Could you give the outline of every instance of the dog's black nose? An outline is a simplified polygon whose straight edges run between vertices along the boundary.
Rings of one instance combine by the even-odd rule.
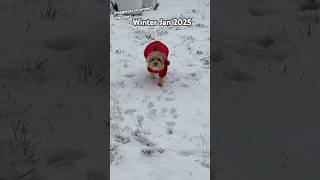
[[[154,64],[156,67],[158,63],[156,62]]]

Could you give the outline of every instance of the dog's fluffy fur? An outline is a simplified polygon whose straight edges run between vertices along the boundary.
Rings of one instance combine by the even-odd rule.
[[[153,70],[162,70],[164,68],[164,64],[165,56],[164,54],[158,51],[153,51],[155,52],[150,53],[147,58],[148,67]]]
[[[153,51],[155,52],[150,53],[147,58],[147,62],[148,66],[150,69],[158,71],[164,69],[165,58],[166,58],[164,54],[158,51]],[[163,82],[162,78],[158,76],[157,81],[159,86],[162,86]],[[155,74],[151,73],[152,77],[156,79]]]

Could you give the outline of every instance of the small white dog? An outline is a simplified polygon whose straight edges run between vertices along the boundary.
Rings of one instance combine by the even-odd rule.
[[[166,76],[167,72],[168,66],[170,63],[170,61],[168,61],[168,55],[169,51],[167,47],[162,43],[159,41],[155,41],[151,43],[145,48],[144,54],[146,59],[147,65],[147,70],[151,73],[151,77],[154,79],[157,79],[157,84],[160,86],[164,85],[163,84],[163,78]],[[158,79],[157,77],[158,74]]]

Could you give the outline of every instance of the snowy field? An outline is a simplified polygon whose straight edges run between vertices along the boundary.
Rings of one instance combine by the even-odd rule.
[[[104,123],[106,115],[106,88],[105,77],[107,67],[106,58],[106,25],[104,16],[106,9],[104,5],[95,1],[81,0],[0,0],[0,20],[1,24],[0,45],[0,180],[18,180],[106,180],[106,157],[105,147],[106,143],[106,128]]]
[[[110,133],[111,180],[208,180],[210,176],[210,95],[210,66],[209,11],[209,0],[196,1],[192,0],[178,1],[162,0],[157,10],[145,12],[141,19],[152,19],[189,18],[193,18],[193,25],[189,27],[132,26],[131,18],[118,20],[111,13],[110,18],[111,27],[110,72],[111,89],[110,94],[111,98],[110,107],[111,116]],[[171,63],[169,67],[168,74],[165,78],[163,87],[158,87],[155,81],[151,79],[147,71],[143,51],[146,45],[153,40],[159,40],[165,43],[169,48],[169,59]]]
[[[319,1],[307,0],[247,0],[243,1],[233,0],[215,1],[214,10],[214,22],[213,29],[216,35],[212,37],[214,44],[213,64],[214,70],[214,124],[214,135],[215,141],[213,145],[214,161],[214,175],[216,180],[264,180],[279,179],[284,180],[319,179],[318,163],[320,159],[319,152],[320,144],[318,140],[319,134],[319,109],[320,101],[319,90],[320,75],[319,71],[320,43],[320,6]]]

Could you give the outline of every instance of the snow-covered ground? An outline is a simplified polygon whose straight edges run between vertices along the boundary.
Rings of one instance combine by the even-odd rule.
[[[210,97],[210,43],[209,34],[210,30],[209,0],[196,1],[192,0],[178,1],[162,0],[157,10],[145,12],[141,18],[148,19],[193,18],[193,25],[189,27],[132,26],[131,18],[119,20],[110,15],[111,39],[110,79],[111,83],[110,98],[111,96],[110,109],[111,114],[110,133],[111,180],[131,180],[135,179],[142,180],[208,180],[210,176]],[[165,43],[169,48],[169,59],[171,63],[169,67],[168,74],[165,78],[163,87],[158,87],[155,81],[151,79],[147,71],[143,51],[146,45],[153,40],[159,40]]]
[[[0,151],[0,179],[5,180],[19,179],[24,180],[36,179],[59,180],[106,180],[106,157],[105,147],[107,130],[105,126],[106,110],[106,93],[107,85],[105,81],[107,65],[106,60],[106,24],[104,15],[106,10],[105,6],[95,1],[81,0],[0,0],[0,20],[1,24],[0,33]]]
[[[214,3],[214,23],[213,28],[216,35],[212,37],[215,50],[213,55],[214,79],[214,134],[215,141],[213,145],[214,151],[214,175],[216,180],[264,180],[279,179],[284,180],[319,179],[318,163],[320,159],[319,152],[320,144],[318,140],[319,134],[319,108],[320,102],[319,91],[320,73],[319,69],[320,45],[320,5],[309,0],[221,0]]]

